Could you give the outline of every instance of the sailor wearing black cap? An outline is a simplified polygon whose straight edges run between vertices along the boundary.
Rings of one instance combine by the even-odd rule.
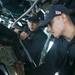
[[[21,29],[20,35],[20,39],[21,37],[22,41],[29,53],[36,64],[38,66],[39,65],[40,55],[42,50],[44,46],[44,44],[47,38],[47,36],[43,31],[40,27],[39,29],[39,24],[41,23],[42,19],[37,13],[33,15],[29,17],[28,16],[28,21],[29,21],[27,26],[24,27],[22,31]],[[26,74],[27,75],[28,75],[29,72],[30,74],[30,69],[31,71],[33,67],[29,67],[29,65],[32,65],[28,63],[26,56],[23,50],[22,53],[22,54],[25,61],[27,67],[25,67],[26,72],[25,70]],[[16,31],[16,30],[17,29],[13,30]],[[43,16],[42,14],[41,16]],[[18,32],[17,31],[17,33],[18,33]]]
[[[68,43],[67,49],[64,48],[62,51],[62,47],[64,45],[65,46],[61,40],[61,42],[58,46],[60,55],[58,54],[57,53],[58,57],[59,58],[60,58],[58,61],[62,60],[61,65],[60,63],[59,75],[75,75],[75,53],[74,55],[75,51],[75,26],[72,21],[70,17],[70,15],[69,11],[65,6],[61,5],[53,5],[55,6],[51,6],[46,12],[47,13],[46,18],[40,26],[48,25],[48,29],[50,33],[51,32],[54,36],[54,37],[58,38],[59,36],[59,39],[61,35],[65,40],[66,38],[66,40]],[[62,43],[62,46],[61,45]]]

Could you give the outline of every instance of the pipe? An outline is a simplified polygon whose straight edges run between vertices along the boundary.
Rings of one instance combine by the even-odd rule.
[[[11,27],[12,29],[14,25],[23,17],[28,13],[31,11],[31,10],[39,0],[36,0],[30,8],[22,15],[11,25]]]

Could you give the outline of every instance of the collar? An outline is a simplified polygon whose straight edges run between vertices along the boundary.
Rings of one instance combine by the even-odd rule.
[[[69,46],[73,45],[75,42],[75,35],[69,44]]]

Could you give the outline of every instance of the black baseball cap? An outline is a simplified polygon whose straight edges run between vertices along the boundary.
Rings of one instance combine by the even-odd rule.
[[[31,13],[34,14],[29,17],[28,18],[29,21],[38,22],[42,20],[44,20],[44,14],[40,11],[37,13]]]
[[[46,9],[46,15],[45,20],[38,26],[46,26],[50,20],[51,21],[55,16],[58,16],[62,14],[63,13],[67,15],[69,15],[70,14],[68,9],[63,5],[57,4],[59,5],[55,5],[51,6],[47,11]]]
[[[33,16],[32,16],[28,18],[29,21],[36,22],[38,22],[42,19],[37,15]]]

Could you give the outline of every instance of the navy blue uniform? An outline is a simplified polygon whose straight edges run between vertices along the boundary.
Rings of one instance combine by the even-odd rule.
[[[75,75],[75,37],[74,37],[69,44],[67,48],[67,51],[65,56],[64,63],[61,69],[60,70],[60,75]]]
[[[45,42],[47,38],[47,36],[43,31],[43,30],[39,28],[32,32],[33,31],[30,31],[28,27],[26,27],[22,30],[24,31],[29,35],[30,39],[27,39],[26,37],[26,39],[22,41],[29,53],[36,64],[37,66],[39,64],[40,56],[41,52],[43,49]],[[31,65],[30,64],[29,62],[28,64],[28,61],[24,52],[23,50],[22,55],[24,59],[25,63],[27,63],[26,67],[27,66]],[[26,68],[25,67],[25,69],[26,69]]]

